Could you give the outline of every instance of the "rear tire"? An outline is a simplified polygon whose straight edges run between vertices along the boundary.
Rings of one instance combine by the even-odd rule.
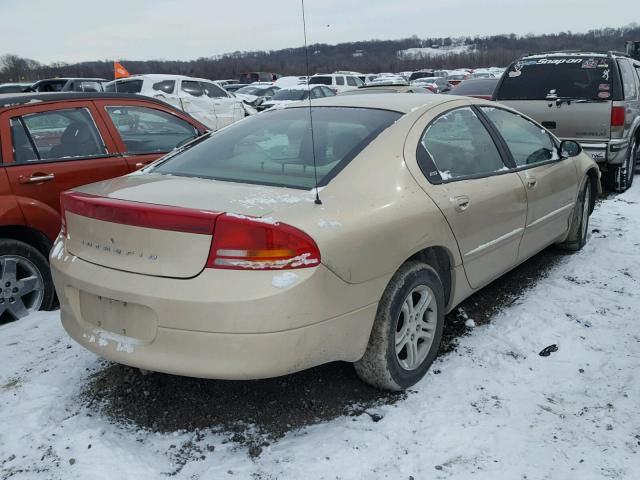
[[[591,207],[591,193],[592,187],[590,178],[587,178],[583,189],[579,197],[578,202],[573,212],[571,225],[568,237],[565,241],[558,245],[559,248],[570,251],[577,251],[583,248],[587,241],[588,237],[588,230],[589,218]]]
[[[606,189],[615,192],[620,193],[625,191],[632,185],[635,174],[636,165],[638,153],[638,143],[634,138],[629,148],[627,158],[623,164],[614,166],[609,164],[607,172],[603,172],[602,181]]]
[[[395,273],[384,292],[378,307],[374,323],[365,355],[353,365],[359,377],[365,382],[377,388],[394,391],[403,390],[415,384],[425,375],[437,354],[442,335],[444,320],[444,289],[438,273],[430,266],[422,262],[412,261],[406,263]]]
[[[0,323],[19,319],[34,311],[51,309],[55,298],[55,292],[48,262],[44,255],[30,245],[20,241],[3,238],[0,242]]]

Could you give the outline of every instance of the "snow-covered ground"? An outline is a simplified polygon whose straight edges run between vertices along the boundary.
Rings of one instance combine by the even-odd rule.
[[[468,320],[469,334],[461,338],[456,350],[439,358],[427,377],[396,403],[376,407],[359,416],[345,416],[293,431],[264,447],[259,456],[250,457],[246,448],[213,431],[157,433],[113,421],[84,400],[81,394],[91,376],[105,368],[104,363],[69,340],[59,324],[57,312],[38,314],[19,322],[0,327],[0,479],[156,479],[174,472],[176,478],[195,479],[253,478],[272,479],[530,479],[640,479],[640,181],[627,193],[600,202],[593,216],[591,238],[583,251],[567,256],[528,289],[517,302],[497,313],[489,324],[476,327]],[[545,357],[538,352],[554,343],[559,349]],[[181,453],[194,446],[198,454],[185,461]]]

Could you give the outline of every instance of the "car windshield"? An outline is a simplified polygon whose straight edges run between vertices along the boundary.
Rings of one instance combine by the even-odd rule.
[[[598,99],[609,99],[612,94],[612,72],[609,59],[604,57],[587,58],[583,57],[550,57],[546,58],[523,60],[517,62],[509,68],[498,91],[498,100],[545,100],[550,94],[563,98]]]
[[[213,134],[207,139],[168,156],[151,170],[158,173],[244,183],[283,186],[294,188],[309,189],[315,187],[314,162],[317,167],[318,185],[325,185],[332,178],[380,133],[400,117],[401,113],[386,110],[340,107],[314,107],[312,111],[313,125],[313,136],[310,127],[310,110],[306,108],[290,108],[266,112],[246,119]]]
[[[302,100],[308,98],[308,90],[304,89],[283,89],[276,93],[271,99],[277,101],[288,100]]]
[[[308,84],[313,84],[332,85],[332,77],[330,76],[319,76],[315,77],[310,77]]]
[[[481,79],[477,80],[466,81],[459,84],[449,92],[453,95],[491,95],[495,89],[498,79]]]

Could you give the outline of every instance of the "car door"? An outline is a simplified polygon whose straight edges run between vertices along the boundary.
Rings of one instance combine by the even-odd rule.
[[[210,129],[214,131],[221,128],[214,106],[212,99],[206,95],[200,82],[193,80],[181,80],[178,94],[183,110],[191,115]]]
[[[569,227],[571,216],[578,195],[578,183],[577,170],[573,160],[560,158],[555,140],[543,128],[517,113],[494,107],[483,106],[478,109],[488,118],[504,141],[517,168],[520,177],[527,193],[528,209],[526,226],[520,249],[519,258],[524,260],[563,237]]]
[[[120,154],[102,120],[96,113],[93,104],[88,102],[63,102],[41,106],[27,106],[4,112],[0,118],[0,127],[3,139],[11,139],[2,145],[6,171],[12,190],[24,214],[27,225],[42,231],[52,240],[60,230],[59,207],[59,196],[62,191],[81,185],[119,176],[128,173],[127,164]]]
[[[229,125],[242,118],[240,115],[240,110],[242,107],[237,99],[229,95],[225,90],[211,82],[201,82],[205,95],[211,100],[217,119],[217,128],[219,129]]]
[[[136,170],[154,161],[179,146],[198,136],[205,131],[204,126],[196,124],[193,120],[159,104],[134,100],[127,100],[110,99],[96,101],[95,103],[119,149],[123,154],[131,172]]]
[[[519,245],[524,231],[527,209],[526,192],[518,174],[505,163],[506,159],[503,149],[492,136],[468,102],[455,101],[456,108],[446,104],[428,112],[416,123],[406,142],[405,158],[414,154],[418,170],[412,172],[419,183],[443,213],[457,241],[467,279],[472,288],[479,288],[515,266],[517,262]],[[408,168],[413,168],[413,162],[407,161]]]

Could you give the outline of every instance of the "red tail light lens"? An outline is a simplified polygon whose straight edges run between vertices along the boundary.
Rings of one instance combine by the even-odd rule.
[[[612,107],[611,114],[611,127],[620,127],[625,125],[625,107]]]
[[[226,214],[219,217],[216,223],[215,231],[209,258],[207,262],[207,268],[254,270],[274,270],[304,268],[316,266],[320,263],[320,252],[312,238],[302,231],[292,226],[263,219],[230,214]]]
[[[215,222],[220,213],[179,207],[134,202],[109,198],[74,192],[62,192],[61,197],[62,229],[63,236],[67,234],[66,213],[71,212],[78,215],[108,222],[133,226],[197,234],[212,235],[214,230]]]

